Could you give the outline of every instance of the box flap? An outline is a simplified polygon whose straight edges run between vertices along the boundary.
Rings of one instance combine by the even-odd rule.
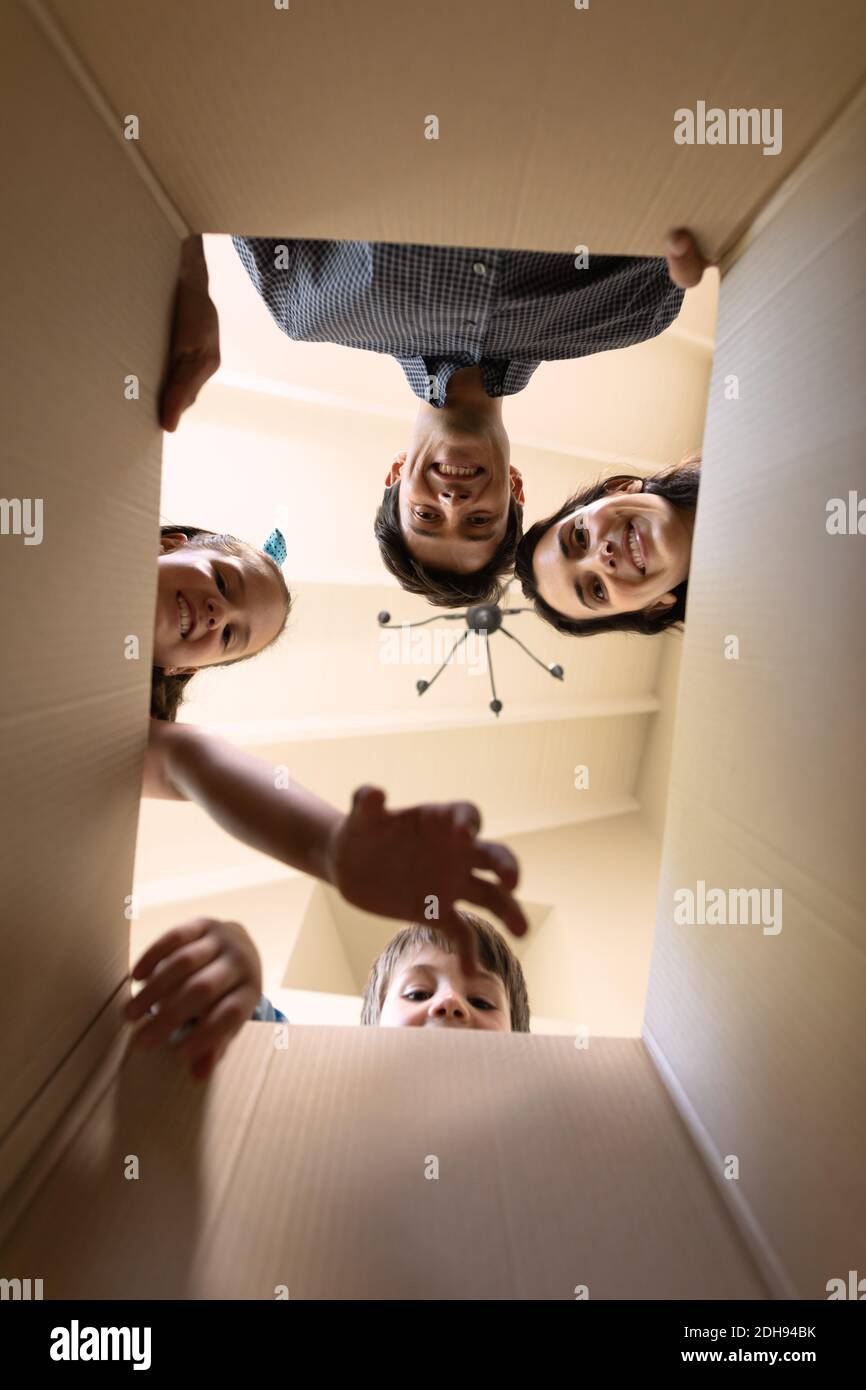
[[[766,1292],[640,1041],[594,1039],[583,1049],[570,1038],[443,1030],[307,1027],[279,1027],[249,1023],[206,1089],[193,1084],[169,1054],[131,1058],[45,1184],[38,1199],[1,1250],[6,1273],[40,1272],[47,1298],[273,1298],[281,1285],[292,1299],[574,1299],[581,1284],[596,1298],[762,1298]],[[138,1159],[138,1179],[124,1180],[132,1155]]]
[[[866,10],[855,0],[840,0],[818,13],[810,0],[732,0],[723,7],[702,6],[698,23],[670,0],[627,0],[578,8],[564,0],[528,5],[518,0],[443,0],[433,12],[422,0],[381,0],[363,7],[347,0],[321,5],[243,5],[234,0],[146,0],[119,13],[113,0],[45,0],[119,118],[139,116],[138,148],[191,228],[202,231],[568,250],[582,243],[607,253],[658,254],[666,229],[691,224],[712,256],[729,244],[830,122],[863,77]],[[781,152],[766,157],[758,145],[675,144],[675,111],[706,108],[783,110]]]

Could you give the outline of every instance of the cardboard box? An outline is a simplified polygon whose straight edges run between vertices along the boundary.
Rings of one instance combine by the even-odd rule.
[[[377,0],[371,8],[340,0],[324,6],[242,6],[234,0],[186,0],[181,16],[172,0],[144,0],[119,18],[114,0],[34,0],[34,12],[56,21],[59,42],[79,56],[113,114],[140,116],[140,153],[174,207],[192,230],[565,250],[582,243],[609,253],[657,254],[666,229],[689,223],[714,258],[742,231],[844,106],[862,80],[866,20],[857,0],[839,0],[818,18],[810,0],[732,0],[722,8],[702,3],[698,18],[666,0],[625,0],[579,9],[568,1],[446,0],[436,8],[436,30],[450,37],[446,49],[418,37],[430,34],[430,8],[420,0]],[[752,145],[706,146],[674,143],[675,111],[717,109],[784,109],[781,151],[768,157]]]
[[[270,1029],[250,1024],[228,1055],[218,1085],[195,1093],[170,1056],[132,1060],[82,1106],[87,1121],[51,1169],[24,1219],[3,1247],[4,1269],[51,1272],[44,1288],[54,1297],[272,1298],[281,1284],[292,1298],[575,1298],[576,1286],[587,1285],[591,1298],[761,1298],[765,1289],[640,1041],[595,1039],[582,1051],[573,1039],[443,1031],[288,1026],[286,1050],[275,1049]],[[138,1180],[125,1181],[131,1154],[139,1160]]]
[[[816,1297],[863,1258],[864,1208],[862,739],[858,717],[864,670],[862,539],[827,534],[826,502],[863,487],[864,101],[850,99],[861,78],[863,7],[735,3],[687,28],[674,6],[463,6],[448,61],[414,36],[429,12],[413,5],[254,11],[222,0],[116,8],[105,0],[33,2],[3,9],[0,34],[10,70],[2,89],[7,198],[4,372],[16,417],[6,442],[3,496],[44,500],[44,544],[0,537],[4,606],[2,720],[3,1049],[0,1053],[0,1264],[5,1277],[44,1277],[46,1296],[271,1298],[280,1284],[294,1297],[571,1297],[584,1284],[592,1297]],[[653,252],[669,224],[691,224],[712,252],[740,250],[723,283],[645,1041],[414,1034],[294,1027],[282,1052],[268,1029],[250,1026],[204,1094],[162,1058],[127,1059],[119,1011],[127,990],[128,904],[148,698],[160,445],[156,408],[181,234],[188,229],[567,249],[583,241],[611,252]],[[784,110],[783,150],[767,158],[756,146],[680,147],[672,141],[673,111],[701,101]],[[673,894],[699,882],[734,890],[766,887],[783,892],[783,928],[678,926]],[[423,139],[427,115],[439,115],[439,141]],[[127,115],[139,116],[139,140],[122,138]],[[124,1179],[127,1156],[139,1157],[140,1181]],[[399,1238],[412,1219],[412,1254]]]
[[[866,104],[861,96],[809,160],[723,282],[689,600],[645,1038],[716,1176],[730,1153],[739,1157],[740,1180],[723,1184],[779,1294],[824,1298],[828,1278],[846,1276],[866,1235],[866,1113],[862,1059],[866,1056],[866,875],[862,846],[866,812],[862,699],[866,674],[866,569],[862,530],[836,535],[829,530],[830,500],[866,495],[863,408],[866,211],[858,154],[866,127]],[[713,886],[771,889],[780,895],[777,924],[682,927],[672,920],[675,892]],[[725,399],[731,375],[739,378],[739,399]]]

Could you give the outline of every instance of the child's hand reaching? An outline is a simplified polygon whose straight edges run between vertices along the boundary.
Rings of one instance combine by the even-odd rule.
[[[515,857],[506,847],[478,839],[481,824],[478,809],[469,803],[426,804],[399,811],[385,810],[385,792],[368,786],[357,790],[348,816],[296,784],[276,787],[273,766],[190,724],[151,728],[144,790],[150,795],[173,795],[198,802],[226,831],[257,850],[335,886],[348,901],[369,912],[405,922],[433,922],[461,948],[469,935],[454,908],[458,900],[476,904],[495,914],[516,937],[529,930],[524,916],[513,895],[520,875]]]
[[[183,1036],[174,1044],[174,1051],[190,1065],[191,1074],[200,1081],[207,1078],[244,1022],[249,1020],[261,996],[261,966],[257,951],[247,932],[238,923],[199,918],[165,932],[144,954],[133,970],[133,979],[149,981],[127,1005],[124,1013],[130,1023],[144,1017],[155,1004],[158,1011],[136,1032],[135,1045],[152,1048],[166,1042],[178,1028],[189,1025]]]
[[[524,914],[512,895],[520,875],[515,857],[505,846],[477,839],[481,824],[479,811],[470,803],[427,804],[401,811],[385,810],[385,793],[373,787],[361,787],[354,795],[351,812],[333,829],[330,851],[331,880],[348,901],[367,911],[407,922],[429,922],[455,941],[460,951],[473,948],[472,936],[456,914],[454,905],[459,899],[476,904],[495,914],[515,936],[523,936],[528,928]],[[478,870],[491,872],[499,882],[479,876]]]

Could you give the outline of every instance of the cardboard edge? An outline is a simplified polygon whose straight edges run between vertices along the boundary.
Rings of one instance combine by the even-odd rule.
[[[123,138],[120,119],[112,108],[92,75],[76,51],[54,14],[47,9],[44,0],[24,0],[24,8],[74,80],[100,120],[123,150],[132,168],[175,233],[182,241],[191,235],[191,230],[137,146],[136,142]]]
[[[743,256],[772,221],[780,214],[791,198],[812,175],[816,167],[823,161],[828,143],[837,133],[856,120],[860,108],[866,100],[866,82],[861,81],[860,85],[849,95],[808,147],[795,167],[770,194],[744,227],[739,230],[730,244],[723,249],[717,264],[722,278]]]
[[[16,1120],[0,1141],[0,1242],[5,1242],[10,1232],[24,1214],[63,1154],[83,1127],[99,1099],[121,1068],[129,1040],[122,1010],[128,996],[128,979],[125,979],[100,1013],[28,1107]]]
[[[0,1200],[0,1251],[13,1239],[18,1226],[27,1220],[39,1203],[40,1195],[68,1154],[87,1134],[97,1111],[124,1084],[124,1073],[136,1060],[128,1024],[106,1043],[79,1089],[36,1150],[32,1166],[18,1173],[11,1187]],[[233,1137],[227,1163],[221,1178],[220,1191],[214,1198],[210,1223],[201,1236],[202,1247],[206,1248],[212,1239],[226,1193],[230,1190],[249,1131],[249,1119],[260,1104],[271,1067],[270,1049],[264,1063],[246,1077],[246,1122],[239,1125]],[[231,1086],[235,1070],[251,1072],[248,1064],[251,1050],[236,1047],[242,1035],[259,1047],[267,1025],[248,1021],[233,1041],[229,1069],[222,1063],[220,1081],[227,1087]],[[151,1069],[146,1084],[164,1097],[157,1068]],[[161,1048],[158,1060],[163,1060],[168,1049]],[[137,1060],[147,1063],[148,1059],[139,1053]],[[118,1007],[127,997],[123,992]]]
[[[785,1270],[781,1260],[763,1230],[749,1203],[736,1182],[726,1180],[722,1177],[723,1159],[706,1128],[701,1121],[687,1093],[677,1078],[664,1052],[648,1026],[644,1025],[642,1040],[654,1067],[677,1112],[698,1152],[705,1168],[749,1253],[754,1261],[774,1300],[797,1300],[799,1296]]]

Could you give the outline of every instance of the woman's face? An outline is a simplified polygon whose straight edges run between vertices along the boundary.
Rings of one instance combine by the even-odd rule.
[[[637,480],[574,512],[546,530],[533,554],[533,572],[540,594],[547,604],[568,618],[590,620],[638,610],[660,612],[676,603],[673,591],[688,575],[695,509],[679,509],[658,495],[640,492],[641,482]]]
[[[234,555],[220,549],[187,544],[182,532],[162,537],[158,568],[158,586],[154,640],[153,663],[171,674],[184,674],[196,669],[251,655],[266,647],[282,629],[287,611],[281,586],[265,560],[258,566],[251,557]]]

